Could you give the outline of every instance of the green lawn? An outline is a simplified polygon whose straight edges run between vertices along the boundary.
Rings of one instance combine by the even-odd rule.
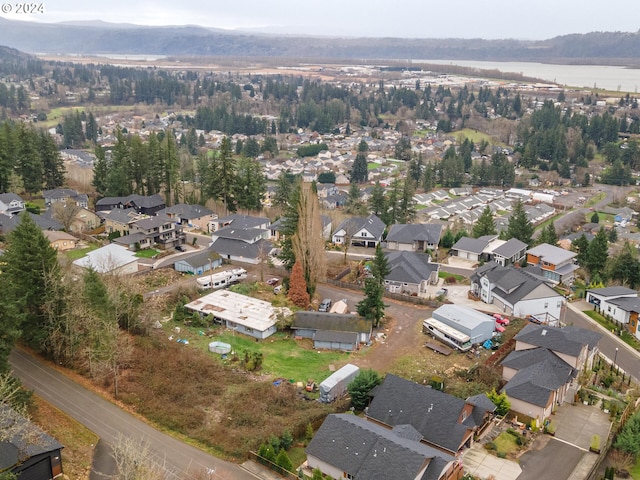
[[[379,163],[373,162],[369,162],[367,165],[368,170],[373,170],[381,167],[381,164]]]
[[[606,196],[606,192],[601,192],[596,195],[590,198],[585,202],[584,206],[587,207],[591,207],[596,204],[603,200]]]
[[[494,441],[496,446],[496,450],[498,453],[502,452],[507,455],[516,452],[518,448],[515,437],[507,431],[503,431]]]
[[[614,222],[614,215],[601,212],[597,212],[599,218],[599,222],[597,223],[602,223],[602,224],[606,223],[613,224]],[[585,222],[590,223],[594,212],[590,212],[585,215]]]
[[[553,222],[559,218],[567,214],[564,211],[563,213],[556,215],[553,216],[535,227],[535,230],[541,230],[545,228],[548,224]]]
[[[468,138],[472,141],[477,145],[483,141],[481,140],[486,140],[490,144],[494,144],[494,142],[490,136],[486,134],[470,128],[466,128],[459,131],[454,132],[457,136],[461,144],[464,138]]]
[[[75,249],[67,251],[64,254],[68,257],[70,261],[74,261],[83,257],[88,253],[98,248],[101,245],[95,244],[91,244],[84,248]]]
[[[154,249],[149,248],[151,249],[145,249],[138,251],[135,255],[136,257],[143,258],[151,258],[159,254],[160,252]]]
[[[582,311],[588,316],[604,327],[611,331],[616,331],[619,327],[613,322],[608,320],[604,316],[593,310]],[[623,329],[620,335],[620,339],[635,349],[640,351],[640,342],[632,334],[627,331]]]
[[[258,342],[252,337],[235,333],[219,326],[215,337],[209,337],[199,334],[205,329],[194,327],[184,327],[184,325],[170,322],[171,327],[179,324],[183,332],[173,335],[182,338],[187,338],[192,346],[208,352],[208,344],[213,341],[220,341],[230,344],[240,357],[246,352],[256,352],[260,351],[263,355],[263,364],[260,373],[269,375],[276,378],[305,382],[310,378],[318,383],[324,380],[332,373],[329,369],[330,364],[335,365],[336,369],[348,361],[351,354],[332,351],[320,351],[302,348],[294,340],[279,332],[264,340]],[[217,354],[210,355],[220,358]]]
[[[631,470],[630,472],[631,476],[634,480],[640,480],[640,455],[636,460],[636,462],[634,466]]]
[[[457,274],[445,272],[443,271],[439,271],[438,274],[439,278],[444,278],[451,277],[455,278],[457,282],[461,282],[467,279],[466,278],[466,277]]]

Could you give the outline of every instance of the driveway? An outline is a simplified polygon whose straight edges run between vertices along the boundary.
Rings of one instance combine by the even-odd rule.
[[[596,406],[592,406],[564,404],[557,409],[557,413],[551,417],[556,424],[556,434],[554,438],[544,435],[538,436],[531,449],[519,458],[523,473],[519,476],[517,480],[537,480],[549,478],[559,480],[584,478],[597,459],[597,455],[588,451],[593,434],[599,434],[603,443],[608,436],[610,427],[609,415],[605,414]]]

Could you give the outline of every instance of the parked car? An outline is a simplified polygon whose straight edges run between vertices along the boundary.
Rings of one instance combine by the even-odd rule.
[[[176,244],[175,249],[181,252],[185,252],[186,250],[186,248],[182,245],[177,245]]]
[[[493,315],[493,316],[498,324],[503,325],[509,325],[509,320],[508,318],[503,316],[500,314],[497,313]]]
[[[278,284],[280,280],[279,279],[274,277],[267,280],[266,283],[271,286],[274,286]]]
[[[505,331],[505,327],[502,326],[498,324],[496,324],[495,328],[495,332],[502,333]]]
[[[318,310],[320,312],[329,312],[329,311],[331,307],[332,303],[331,299],[327,299],[329,298],[325,299],[320,303]]]
[[[440,289],[436,291],[436,297],[443,296],[443,297],[447,296],[448,292],[448,289],[446,288],[440,288]]]

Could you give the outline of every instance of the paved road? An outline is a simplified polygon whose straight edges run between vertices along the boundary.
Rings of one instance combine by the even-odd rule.
[[[10,361],[14,374],[22,380],[23,384],[47,401],[72,417],[101,437],[102,442],[113,443],[121,435],[135,439],[148,444],[158,462],[174,473],[176,479],[187,472],[191,472],[191,478],[197,473],[212,469],[216,471],[208,477],[212,480],[253,480],[258,478],[237,465],[216,458],[204,452],[162,433],[69,379],[36,358],[20,350],[15,350],[11,353]]]
[[[633,376],[636,382],[640,379],[640,353],[632,351],[630,347],[615,336],[609,335],[594,321],[582,314],[576,312],[568,307],[565,314],[564,323],[567,325],[573,325],[589,329],[602,334],[603,336],[598,346],[599,350],[606,356],[613,361],[615,359],[617,365],[623,370]],[[578,301],[575,306],[581,305]],[[616,349],[618,350],[616,356]]]

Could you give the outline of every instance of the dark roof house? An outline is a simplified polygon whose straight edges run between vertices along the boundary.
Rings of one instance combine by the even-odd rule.
[[[142,213],[148,215],[153,215],[160,210],[165,208],[165,202],[161,195],[156,194],[148,196],[144,196],[135,194],[123,197],[104,197],[96,202],[96,211],[103,211],[112,210],[118,208],[123,209],[128,208],[132,208],[138,213]]]
[[[353,217],[345,219],[337,228],[333,234],[333,243],[339,244],[343,244],[348,241],[352,245],[356,246],[375,247],[381,241],[385,228],[385,224],[377,216],[372,214],[368,217]]]
[[[435,263],[431,263],[431,257],[423,253],[416,253],[408,251],[393,251],[387,253],[386,256],[390,272],[385,278],[385,287],[388,291],[398,293],[418,294],[425,293],[428,285],[437,283],[439,268],[439,264]]]
[[[442,225],[438,224],[395,224],[391,226],[386,239],[388,250],[402,250],[418,252],[423,252],[437,248],[440,240],[442,229]]]
[[[420,442],[421,434],[410,427],[406,428],[388,429],[354,415],[346,414],[330,414],[325,420],[306,449],[308,464],[310,468],[319,468],[325,475],[329,475],[333,478],[358,478],[370,480],[438,480],[458,477],[454,475],[462,466],[456,465],[455,458]]]
[[[494,410],[488,411],[486,402],[479,402],[477,398],[467,401],[388,373],[383,383],[372,391],[373,399],[367,410],[367,418],[382,425],[392,428],[404,425],[409,425],[422,435],[423,442],[450,454],[457,454],[462,448],[471,444],[474,432],[482,429]]]

